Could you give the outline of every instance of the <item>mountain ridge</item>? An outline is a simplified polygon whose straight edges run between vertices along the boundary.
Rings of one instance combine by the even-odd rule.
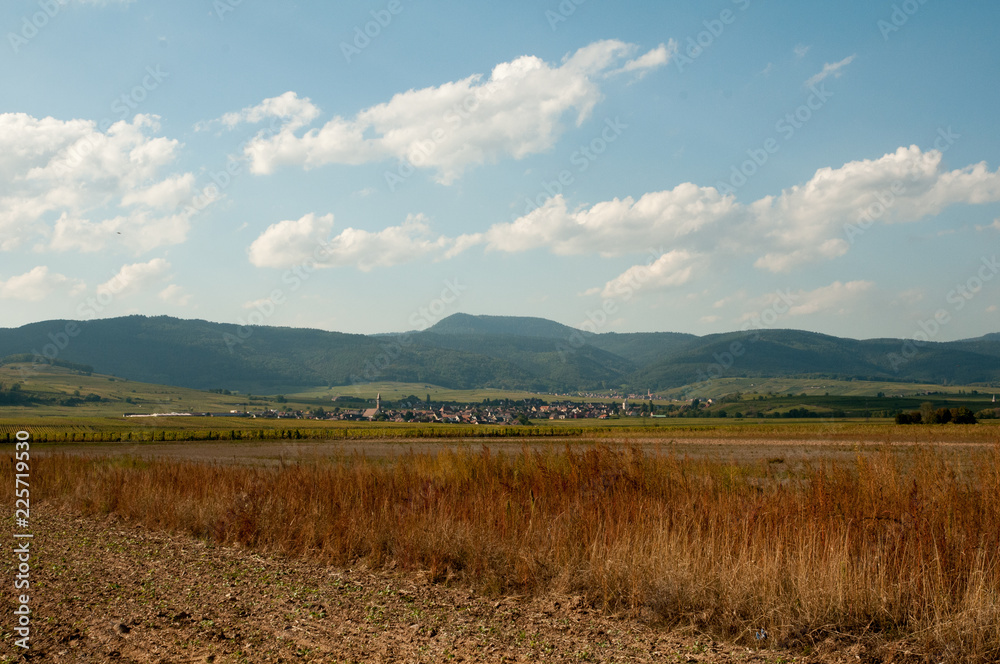
[[[39,362],[51,359],[91,366],[95,371],[140,381],[206,389],[222,387],[266,393],[285,386],[342,385],[379,381],[425,383],[460,389],[493,388],[544,391],[590,391],[632,387],[656,390],[695,384],[721,377],[819,377],[929,383],[1000,383],[1000,334],[948,342],[915,343],[900,339],[852,339],[799,330],[770,329],[698,335],[672,332],[587,333],[542,317],[452,315],[423,330],[396,334],[363,335],[304,328],[239,325],[165,316],[132,316],[82,321],[56,320],[33,323],[16,328],[0,328],[0,358],[30,354]]]

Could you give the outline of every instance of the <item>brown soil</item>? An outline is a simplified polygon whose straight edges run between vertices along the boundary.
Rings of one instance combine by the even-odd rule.
[[[586,605],[580,598],[551,596],[537,598],[485,597],[445,582],[432,583],[421,573],[328,568],[305,561],[267,557],[244,549],[215,547],[190,537],[153,532],[124,523],[76,517],[42,505],[33,510],[31,577],[32,637],[29,651],[14,647],[10,628],[15,624],[10,584],[2,607],[3,661],[74,662],[485,662],[558,661],[591,662],[842,662],[877,661],[857,644],[824,644],[813,655],[715,642],[710,638],[645,623],[641,616],[612,616]],[[4,578],[13,578],[15,564],[10,554],[3,555]]]

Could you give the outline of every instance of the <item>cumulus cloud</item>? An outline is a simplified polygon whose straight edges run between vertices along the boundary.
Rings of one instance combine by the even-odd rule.
[[[62,274],[50,272],[48,266],[37,266],[28,272],[21,275],[13,276],[4,281],[0,281],[0,299],[14,299],[26,301],[42,301],[57,291],[64,291],[71,295],[79,294],[84,288],[84,284],[80,281],[71,279]]]
[[[689,241],[741,210],[732,196],[724,196],[712,187],[699,187],[690,183],[684,183],[670,190],[648,193],[636,200],[630,197],[598,203],[589,208],[570,211],[562,194],[548,199],[543,206],[512,222],[496,224],[484,234],[489,248],[507,252],[521,251],[546,246],[555,254],[575,254],[598,253],[606,256],[633,253],[649,249],[651,243]]]
[[[675,250],[666,253],[647,265],[635,265],[605,285],[600,294],[606,299],[620,297],[627,299],[643,288],[659,289],[682,285],[690,281],[698,257],[685,250]]]
[[[654,258],[632,266],[600,287],[585,289],[583,294],[610,297],[625,290],[669,288],[685,284],[714,263],[736,259],[749,260],[759,269],[778,273],[845,254],[857,236],[876,223],[903,223],[918,220],[956,204],[982,204],[1000,200],[1000,171],[990,171],[984,162],[949,171],[942,168],[942,153],[911,146],[875,159],[850,162],[838,168],[821,168],[805,183],[745,204],[732,194],[686,182],[667,190],[570,209],[562,194],[548,199],[542,206],[509,223],[498,223],[482,232],[450,237],[434,235],[422,214],[408,217],[403,224],[376,231],[347,228],[335,234],[333,215],[308,214],[296,220],[283,220],[268,227],[249,247],[249,260],[258,267],[290,267],[307,263],[320,267],[354,266],[362,270],[394,265],[423,256],[446,260],[479,244],[488,251],[517,252],[542,249],[558,255],[620,256],[647,253]],[[866,282],[848,282],[814,295],[814,299],[867,289]]]
[[[246,108],[241,111],[226,114],[220,119],[223,125],[232,128],[242,123],[251,123],[255,124],[270,118],[277,118],[283,120],[287,129],[294,130],[311,123],[320,114],[320,110],[307,98],[302,100],[293,92],[289,91],[275,98],[266,99],[258,105]]]
[[[178,159],[179,141],[155,135],[160,129],[156,116],[136,115],[131,122],[121,120],[101,129],[93,121],[38,118],[22,113],[8,113],[0,115],[0,250],[14,250],[27,241],[41,242],[40,246],[59,251],[75,250],[90,252],[119,247],[140,253],[165,244],[184,242],[194,212],[195,179],[192,173],[168,172]]]
[[[941,152],[909,146],[875,159],[854,161],[837,168],[820,168],[808,182],[748,203],[739,203],[733,194],[685,182],[669,190],[644,194],[637,200],[625,197],[571,210],[561,195],[550,198],[540,207],[511,222],[496,224],[483,233],[460,237],[466,246],[483,241],[491,251],[517,252],[542,248],[559,255],[574,254],[626,255],[646,252],[651,245],[688,253],[703,262],[750,256],[757,268],[773,272],[787,272],[815,261],[832,259],[845,254],[856,239],[875,223],[899,223],[916,221],[957,204],[982,204],[1000,200],[1000,171],[990,171],[984,162],[949,171],[943,168]],[[674,270],[660,282],[663,286],[676,284],[686,273]]]
[[[286,268],[301,265],[320,267],[336,267],[353,266],[363,271],[368,271],[376,267],[386,267],[409,261],[422,256],[442,254],[456,242],[442,236],[434,238],[424,215],[409,215],[402,225],[389,227],[375,232],[352,228],[346,228],[334,236],[334,218],[332,214],[321,216],[310,213],[297,220],[285,220],[271,225],[250,245],[249,254],[250,262],[258,267]]]
[[[316,261],[322,250],[323,245],[331,233],[334,225],[334,219],[332,214],[321,216],[309,213],[297,220],[283,220],[269,226],[249,247],[249,257],[252,264],[259,267],[288,267],[301,264],[307,261]]]
[[[856,57],[856,54],[853,54],[836,63],[826,63],[820,72],[809,78],[805,83],[805,87],[810,87],[819,83],[832,75],[838,79],[842,74],[841,69],[846,66],[852,63]],[[798,54],[798,48],[795,53]]]
[[[186,306],[191,301],[192,297],[191,293],[186,293],[183,288],[175,284],[170,284],[159,292],[158,296],[162,301],[179,306]]]
[[[329,164],[355,164],[392,159],[435,171],[438,182],[450,184],[469,167],[508,157],[517,159],[550,149],[561,134],[567,116],[579,126],[586,120],[602,97],[599,80],[608,75],[625,72],[641,73],[666,64],[677,45],[662,45],[616,69],[612,68],[635,52],[636,46],[611,39],[586,45],[556,66],[531,55],[496,65],[488,77],[478,74],[440,85],[398,93],[386,102],[362,110],[350,118],[336,116],[320,127],[296,133],[320,115],[314,103],[289,92],[220,118],[226,127],[275,119],[283,121],[278,131],[263,130],[244,147],[253,173],[266,174],[285,164],[311,168]]]
[[[648,287],[668,287],[684,283],[707,264],[748,256],[759,270],[785,273],[804,265],[841,256],[875,223],[900,223],[916,221],[957,204],[977,205],[1000,200],[1000,171],[990,171],[984,162],[949,171],[943,168],[941,152],[909,146],[875,159],[853,161],[836,168],[820,168],[807,182],[745,204],[737,201],[733,192],[724,194],[715,188],[683,183],[672,189],[597,203],[571,210],[561,195],[550,198],[540,207],[511,222],[496,224],[483,233],[462,236],[455,241],[455,250],[483,242],[488,250],[510,252],[544,249],[559,255],[579,254],[626,255],[648,252],[651,246],[665,247],[661,265],[635,265],[599,289],[588,289],[585,293],[608,295],[640,274],[650,276]]]
[[[1000,171],[990,171],[985,162],[950,171],[942,169],[942,152],[935,150],[924,152],[914,145],[875,159],[850,162],[837,169],[821,168],[806,184],[785,190],[778,196],[767,196],[750,205],[756,233],[767,240],[770,250],[758,259],[756,266],[774,272],[783,272],[814,260],[833,258],[845,254],[852,243],[874,223],[897,223],[915,221],[937,213],[954,204],[981,204],[1000,200]]]
[[[124,296],[145,290],[163,279],[170,268],[170,264],[162,258],[157,258],[148,262],[123,265],[117,274],[106,282],[97,286],[98,295]]]

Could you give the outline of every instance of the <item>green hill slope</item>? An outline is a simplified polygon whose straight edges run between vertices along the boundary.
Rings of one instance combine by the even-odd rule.
[[[223,388],[270,394],[294,388],[382,381],[432,384],[455,389],[486,388],[562,392],[614,389],[662,390],[722,377],[826,377],[832,379],[935,383],[1000,383],[1000,334],[947,343],[914,344],[896,339],[853,340],[794,330],[770,330],[697,336],[677,333],[588,334],[546,319],[455,314],[425,331],[393,335],[364,335],[280,327],[245,327],[198,320],[137,316],[87,321],[48,321],[0,331],[0,358],[26,355],[91,366],[94,371],[140,381],[202,389]]]

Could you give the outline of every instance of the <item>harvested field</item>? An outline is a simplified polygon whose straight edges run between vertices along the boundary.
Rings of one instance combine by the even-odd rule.
[[[241,551],[268,561],[315,565],[329,575],[349,569],[396,578],[395,585],[428,581],[433,592],[472,593],[488,602],[539,607],[552,600],[621,625],[620,630],[648,630],[658,638],[725,643],[733,662],[763,645],[822,662],[864,649],[873,658],[974,662],[994,661],[1000,650],[1000,531],[1000,447],[956,442],[937,446],[786,439],[741,444],[708,438],[606,446],[581,441],[545,442],[381,441],[360,451],[343,442],[143,444],[131,455],[101,456],[102,446],[75,447],[71,456],[40,445],[33,472],[36,492],[54,518],[82,517],[81,529],[112,522],[120,532],[159,533],[205,551]],[[639,651],[592,651],[589,632],[576,650],[605,661],[637,661]],[[63,609],[88,615],[93,598]],[[79,557],[71,570],[79,576],[89,565]],[[107,546],[126,547],[110,534]],[[373,650],[354,656],[368,662]]]

